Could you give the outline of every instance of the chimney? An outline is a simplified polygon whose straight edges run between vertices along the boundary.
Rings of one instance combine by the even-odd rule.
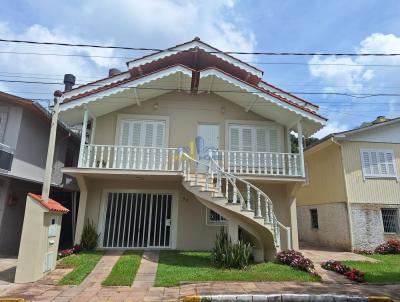
[[[119,74],[122,72],[118,69],[116,68],[113,68],[109,69],[109,77],[111,77]]]
[[[65,85],[65,89],[64,90],[65,92],[70,91],[75,84],[76,78],[73,74],[65,74],[64,77],[64,81],[63,81]]]
[[[377,116],[377,118],[371,123],[375,124],[378,124],[384,122],[388,120],[385,116]]]

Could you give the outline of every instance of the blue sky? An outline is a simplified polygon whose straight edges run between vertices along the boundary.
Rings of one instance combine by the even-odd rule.
[[[7,38],[121,45],[144,47],[165,48],[192,39],[195,35],[223,50],[256,51],[339,52],[391,52],[400,53],[400,1],[394,0],[337,0],[333,1],[301,0],[262,1],[246,0],[181,1],[155,0],[151,1],[131,0],[111,1],[107,0],[67,1],[34,0],[28,1],[6,1],[0,12],[0,38]],[[245,61],[252,62],[265,71],[265,80],[291,92],[320,92],[400,94],[400,65],[400,58],[297,57],[241,56]],[[109,67],[125,68],[124,61],[120,59],[20,55],[0,53],[0,80],[11,80],[20,79],[46,81],[61,81],[63,73],[75,73],[80,84],[106,75]],[[303,94],[301,96],[319,105],[323,115],[329,118],[328,126],[317,136],[322,136],[330,132],[344,130],[357,126],[364,121],[370,121],[378,115],[400,116],[400,98],[395,96],[356,98],[342,96]],[[64,48],[8,44],[0,43],[0,51],[31,52],[135,57],[145,53],[123,51]],[[58,85],[41,85],[0,82],[0,89],[29,98],[49,98]],[[264,63],[299,63],[303,65],[271,64]],[[377,64],[390,66],[364,66]]]

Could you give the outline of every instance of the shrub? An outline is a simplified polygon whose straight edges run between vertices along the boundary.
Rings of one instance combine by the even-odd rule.
[[[383,254],[400,254],[400,241],[398,240],[393,239],[391,240],[390,240],[385,243],[379,245],[375,250],[376,253]]]
[[[309,259],[305,257],[304,256],[303,254],[297,251],[293,250],[284,250],[286,251],[282,251],[277,254],[276,258],[278,262],[286,265],[290,265],[291,267],[317,275],[313,262]]]
[[[231,268],[243,269],[247,267],[250,261],[251,253],[251,249],[250,244],[243,242],[245,241],[240,240],[236,243],[232,243],[232,240],[228,236],[224,228],[221,228],[220,234],[217,234],[215,243],[214,247],[212,251],[212,260],[214,264],[218,267]]]
[[[364,280],[364,275],[366,274],[358,270],[353,268],[349,271],[343,274],[347,277],[347,278],[353,281],[359,282],[363,282]]]
[[[80,252],[82,250],[80,245],[76,245],[71,248],[63,250],[60,250],[58,253],[58,259],[60,259],[71,255]]]
[[[83,229],[81,240],[81,246],[83,250],[87,250],[88,251],[93,250],[97,247],[98,237],[99,239],[99,234],[97,234],[94,224],[90,221],[88,220]]]
[[[364,280],[364,273],[356,269],[350,267],[343,264],[339,261],[329,260],[329,261],[322,263],[321,266],[322,268],[336,272],[345,276],[350,280],[358,282],[363,282]]]
[[[352,251],[357,254],[367,255],[371,255],[375,252],[372,250],[360,249],[356,249]]]

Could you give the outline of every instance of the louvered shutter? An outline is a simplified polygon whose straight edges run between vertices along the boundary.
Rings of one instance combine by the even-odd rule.
[[[363,171],[365,176],[368,176],[372,174],[371,167],[370,155],[368,151],[362,151],[361,156]]]
[[[130,134],[129,136],[130,128],[130,123],[127,121],[122,121],[120,129],[120,145],[125,146],[131,145],[130,144]]]
[[[164,146],[164,140],[165,134],[164,136],[165,130],[165,124],[163,123],[158,123],[157,122],[155,130],[156,128],[155,142],[154,146],[159,148],[163,148]]]
[[[230,150],[233,151],[240,151],[240,131],[238,127],[230,127]]]
[[[388,174],[395,177],[396,176],[396,172],[394,164],[394,156],[393,152],[385,152],[387,165],[388,165]]]
[[[266,152],[267,150],[267,129],[265,128],[256,128],[256,150],[254,151],[261,152]]]
[[[253,133],[252,128],[247,128],[249,127],[244,128],[243,126],[241,133],[241,150],[244,151],[254,151],[254,144]]]
[[[365,178],[372,177],[397,177],[394,159],[394,154],[392,150],[370,150],[361,150],[361,158],[363,174]]]
[[[268,128],[269,138],[269,146],[268,151],[271,152],[280,152],[280,147],[279,132],[277,128],[270,128],[269,130]]]
[[[155,125],[152,123],[146,122],[144,125],[144,146],[147,147],[153,147],[154,131]]]

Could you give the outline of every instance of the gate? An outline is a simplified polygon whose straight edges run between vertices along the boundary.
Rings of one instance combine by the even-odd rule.
[[[134,193],[113,193],[109,192],[106,198],[106,211],[104,228],[103,233],[103,247],[116,248],[144,248],[148,247],[157,248],[161,248],[170,247],[171,235],[171,218],[172,194]]]

